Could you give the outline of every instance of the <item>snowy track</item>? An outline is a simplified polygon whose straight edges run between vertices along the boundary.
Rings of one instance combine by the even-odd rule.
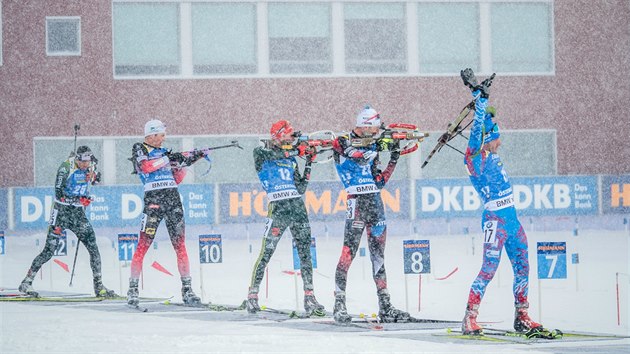
[[[352,327],[343,327],[330,324],[330,318],[297,319],[278,322],[282,317],[276,314],[249,315],[245,311],[229,312],[216,312],[195,308],[176,307],[155,303],[144,304],[149,308],[149,313],[141,313],[126,308],[123,302],[51,304],[42,302],[22,303],[2,302],[0,308],[3,318],[2,353],[61,353],[108,352],[115,353],[138,352],[360,352],[399,352],[478,353],[628,353],[630,338],[566,338],[561,340],[513,341],[484,341],[464,339],[448,336],[445,328],[454,324],[440,323],[385,324],[382,330]]]

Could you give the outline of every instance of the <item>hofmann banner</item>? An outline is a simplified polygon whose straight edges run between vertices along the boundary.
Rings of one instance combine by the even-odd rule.
[[[557,176],[553,177],[523,177],[511,178],[516,207],[519,211],[519,215],[527,216],[570,215],[589,215],[598,213],[598,185],[596,176]],[[482,205],[477,193],[467,178],[416,180],[416,218],[439,217],[472,217],[481,215]]]
[[[622,175],[620,176],[602,176],[601,188],[602,198],[602,213],[607,214],[611,213],[618,214],[626,214],[630,213],[630,175]]]
[[[140,226],[144,204],[143,198],[144,194],[142,186],[138,185],[128,185],[124,186],[94,186],[90,191],[94,201],[86,209],[86,215],[94,228],[107,227],[115,227]],[[54,187],[40,187],[38,188],[15,188],[13,201],[14,209],[14,230],[46,228],[54,200]],[[181,185],[179,190],[187,224],[214,224],[214,185]]]
[[[219,223],[235,223],[264,222],[267,215],[267,202],[266,194],[259,183],[251,183],[247,184],[219,184],[220,206]],[[307,190],[303,197],[309,214],[309,220],[314,221],[343,221],[346,214],[346,194],[340,182],[310,182]],[[410,215],[409,192],[409,180],[402,181],[390,181],[381,192],[381,196],[384,203],[386,219],[408,219]]]

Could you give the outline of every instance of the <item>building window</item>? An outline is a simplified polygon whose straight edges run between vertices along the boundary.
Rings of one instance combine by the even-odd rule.
[[[80,17],[46,17],[46,52],[48,56],[76,56],[81,55],[81,24]]]
[[[270,74],[297,74],[332,73],[331,24],[331,11],[330,4],[322,3],[269,3],[268,8],[269,56]]]
[[[165,78],[302,76],[457,75],[462,68],[470,67],[480,74],[489,73],[542,75],[554,73],[553,0],[340,0],[119,0],[112,0],[114,76],[118,78]],[[80,22],[78,18],[47,18],[47,49],[50,55],[80,55]],[[49,39],[54,35],[60,39]]]
[[[553,55],[552,13],[550,4],[546,3],[492,3],[491,8],[491,31],[492,65],[493,71],[502,72],[534,73],[539,72],[549,72],[554,70]]]
[[[345,68],[347,73],[405,73],[407,69],[406,52],[407,54],[405,8],[403,3],[345,3],[344,9],[345,59]]]
[[[180,56],[179,4],[173,3],[115,3],[113,7],[113,40],[114,70],[116,75],[126,76],[149,75],[177,75],[181,73]]]
[[[470,67],[479,72],[480,66],[479,7],[478,3],[418,3],[418,18],[419,60],[420,72],[429,74],[444,73],[458,73],[462,68]]]
[[[252,74],[257,72],[256,15],[256,4],[242,3],[192,3],[192,50],[193,74]]]

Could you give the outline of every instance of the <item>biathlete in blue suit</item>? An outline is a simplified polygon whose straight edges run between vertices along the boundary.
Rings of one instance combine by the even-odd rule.
[[[118,296],[103,285],[101,271],[101,258],[96,239],[95,233],[86,214],[86,209],[93,199],[89,192],[90,186],[99,182],[99,177],[95,171],[97,160],[88,146],[79,146],[74,155],[62,163],[58,169],[55,182],[55,198],[51,213],[46,240],[43,250],[34,259],[24,279],[19,286],[19,291],[36,297],[40,294],[31,286],[36,274],[46,262],[50,260],[58,247],[64,230],[70,230],[76,235],[79,241],[85,245],[90,257],[90,265],[93,276],[94,293],[98,297],[110,298]]]
[[[501,143],[498,125],[492,121],[496,110],[488,105],[490,81],[485,81],[478,85],[472,69],[465,69],[460,73],[465,84],[470,88],[476,100],[473,122],[464,161],[472,184],[478,193],[484,206],[481,225],[484,239],[482,267],[470,289],[462,330],[464,334],[481,334],[483,330],[477,323],[478,309],[487,287],[497,271],[503,248],[505,249],[512,265],[514,276],[513,291],[515,306],[515,314],[514,327],[516,331],[524,332],[543,327],[528,316],[528,302],[529,270],[527,237],[521,224],[518,219],[514,203],[513,189],[497,151]]]
[[[299,256],[304,293],[304,308],[307,313],[318,316],[324,316],[324,306],[318,303],[314,294],[312,261],[310,252],[311,240],[311,230],[308,216],[303,196],[306,190],[310,178],[311,166],[316,155],[314,148],[302,146],[296,148],[293,144],[296,139],[293,128],[287,120],[279,120],[270,127],[271,140],[264,147],[260,146],[254,149],[253,154],[257,173],[268,200],[268,213],[259,256],[256,261],[253,270],[246,304],[248,312],[255,313],[261,310],[258,301],[259,286],[262,281],[265,269],[275,251],[278,244],[285,230],[290,229]],[[299,171],[296,156],[304,157],[306,161],[303,174]]]
[[[338,174],[347,194],[347,214],[345,224],[343,248],[336,268],[334,318],[338,322],[344,323],[352,321],[346,307],[346,294],[347,274],[358,249],[364,229],[367,233],[367,239],[372,265],[372,273],[379,301],[379,316],[383,322],[393,322],[409,320],[410,316],[407,312],[401,311],[391,305],[388,291],[384,259],[387,230],[383,203],[380,192],[393,173],[400,155],[399,141],[395,140],[384,148],[377,137],[381,127],[380,115],[372,108],[368,106],[359,113],[355,127],[350,134],[341,136],[333,141],[334,160]],[[385,149],[390,151],[390,159],[384,171],[379,169],[379,152]],[[353,144],[353,141],[367,141],[372,143]]]

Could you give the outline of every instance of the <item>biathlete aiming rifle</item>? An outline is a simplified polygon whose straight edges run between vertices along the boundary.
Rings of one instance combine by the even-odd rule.
[[[326,155],[322,153],[333,150],[333,142],[337,135],[333,131],[327,130],[323,130],[307,134],[304,134],[300,131],[295,131],[292,135],[295,139],[293,143],[282,144],[281,148],[285,150],[298,150],[298,156],[305,159],[308,157],[313,158],[312,163],[324,163],[332,161],[332,154]],[[271,143],[271,139],[260,139],[268,148]]]
[[[419,146],[419,143],[429,136],[429,133],[419,131],[416,125],[405,123],[393,123],[386,126],[382,123],[381,127],[381,131],[379,135],[374,137],[360,138],[355,138],[350,141],[353,147],[364,147],[376,143],[379,151],[391,150],[391,146],[397,142],[406,141],[405,145],[400,148],[400,156],[408,154],[417,150]]]
[[[446,146],[462,154],[465,154],[463,152],[449,144],[449,142],[459,135],[466,139],[469,139],[461,133],[472,124],[472,119],[465,123],[464,122],[469,115],[472,110],[473,112],[477,100],[480,96],[478,95],[462,109],[456,119],[447,125],[447,131],[440,136],[436,145],[421,166],[422,169],[427,165],[430,159],[445,146]],[[482,86],[490,87],[496,74],[494,72],[491,76],[482,82]]]

